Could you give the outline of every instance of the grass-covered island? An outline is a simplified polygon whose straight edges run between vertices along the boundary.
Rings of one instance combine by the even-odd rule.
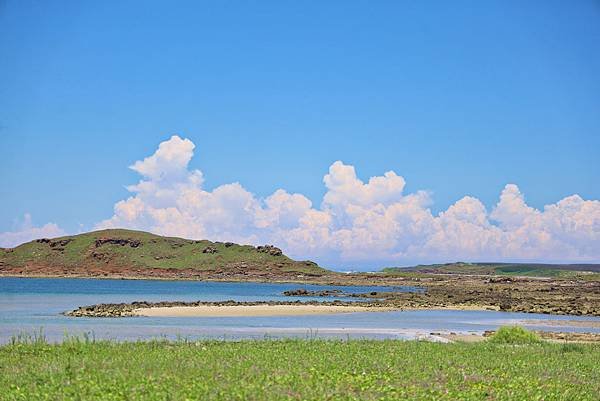
[[[580,400],[598,400],[600,392],[600,344],[565,344],[544,342],[532,334],[519,329],[503,329],[485,342],[443,344],[418,341],[334,340],[194,341],[158,341],[125,343],[71,339],[58,344],[49,344],[42,340],[32,341],[17,340],[0,348],[0,399],[5,400],[365,400]]]
[[[119,278],[182,279],[240,280],[259,281],[299,279],[308,276],[320,276],[329,272],[310,261],[295,261],[283,254],[282,250],[272,245],[253,246],[236,244],[232,242],[214,242],[206,240],[192,240],[174,237],[166,237],[140,231],[120,229],[109,229],[55,238],[42,238],[8,249],[0,248],[0,275],[27,277],[64,277]]]

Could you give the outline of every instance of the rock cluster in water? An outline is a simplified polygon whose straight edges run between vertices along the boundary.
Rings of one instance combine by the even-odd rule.
[[[349,295],[338,289],[329,290],[311,291],[304,288],[299,288],[299,289],[283,291],[283,295],[288,296],[316,296],[323,297],[340,296],[344,296]]]

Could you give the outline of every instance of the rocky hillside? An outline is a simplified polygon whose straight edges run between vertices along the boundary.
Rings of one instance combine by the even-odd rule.
[[[205,240],[197,241],[171,237],[164,237],[144,232],[117,229],[97,231],[88,233],[51,239],[38,239],[10,249],[0,249],[0,275],[39,276],[123,277],[188,278],[225,279],[288,279],[327,275],[328,271],[309,261],[295,261],[285,256],[279,248],[270,245],[260,246],[240,245],[228,242],[212,242]]]

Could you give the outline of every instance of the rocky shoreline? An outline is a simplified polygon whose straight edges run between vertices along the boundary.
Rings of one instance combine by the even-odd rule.
[[[495,277],[487,278],[469,276],[453,277],[444,276],[440,277],[431,277],[411,278],[403,281],[402,285],[414,287],[420,289],[414,292],[400,291],[356,293],[349,291],[310,291],[304,288],[283,292],[288,296],[329,296],[369,299],[394,307],[412,309],[461,308],[471,308],[514,312],[582,316],[600,316],[600,282],[594,281],[589,282],[569,280],[544,280],[525,278]]]

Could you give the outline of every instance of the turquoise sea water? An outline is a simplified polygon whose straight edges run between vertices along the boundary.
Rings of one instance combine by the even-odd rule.
[[[536,322],[525,326],[535,329],[561,331],[600,332],[598,328],[575,327],[551,324],[559,320],[600,320],[599,318],[560,316],[484,311],[442,311],[438,310],[350,313],[322,315],[265,317],[156,318],[142,317],[120,318],[74,318],[61,315],[61,313],[85,305],[120,302],[178,300],[189,301],[198,300],[215,301],[232,299],[239,301],[280,300],[331,300],[340,298],[285,297],[283,291],[301,288],[314,290],[329,289],[340,289],[350,292],[368,292],[381,290],[416,291],[415,287],[373,287],[367,286],[345,287],[290,284],[131,280],[7,278],[0,278],[0,343],[6,343],[13,335],[42,331],[50,341],[60,341],[66,334],[77,335],[88,333],[97,338],[124,340],[146,339],[159,337],[216,338],[224,339],[282,337],[401,338],[429,337],[431,332],[482,332],[506,324],[517,324],[529,319]]]

